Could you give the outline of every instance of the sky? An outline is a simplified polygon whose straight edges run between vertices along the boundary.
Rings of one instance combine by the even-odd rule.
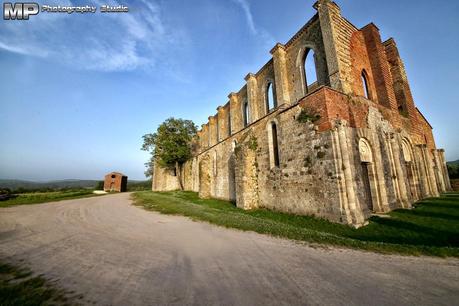
[[[216,113],[217,106],[225,104],[229,93],[240,89],[248,72],[257,72],[270,58],[269,50],[278,42],[284,43],[314,15],[313,0],[277,0],[140,0],[119,2],[129,7],[130,12],[117,14],[40,13],[26,21],[0,21],[0,178],[46,181],[60,179],[101,179],[106,172],[121,171],[131,179],[144,180],[144,165],[150,154],[141,150],[142,135],[155,131],[158,125],[170,116],[193,120],[199,126],[207,121],[207,117]],[[459,1],[395,0],[338,0],[343,15],[359,28],[371,22],[378,26],[383,40],[394,36],[405,64],[415,103],[432,125],[437,146],[446,150],[447,161],[459,159],[459,90],[459,61],[456,54],[459,49]],[[118,4],[114,1],[68,1],[38,1],[39,4],[86,5]]]

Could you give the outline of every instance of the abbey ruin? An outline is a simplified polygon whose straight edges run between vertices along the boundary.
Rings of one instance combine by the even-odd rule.
[[[220,106],[198,133],[194,155],[184,166],[181,175],[185,189],[199,192],[200,197],[232,200],[242,209],[265,208],[294,214],[315,216],[357,227],[363,225],[372,213],[383,213],[398,208],[410,208],[415,201],[450,189],[443,150],[436,148],[431,126],[414,104],[407,76],[394,39],[382,41],[377,26],[371,23],[359,29],[343,17],[337,4],[329,0],[319,0],[313,6],[317,13],[285,44],[277,43],[270,52],[273,57],[257,72],[245,76],[246,83],[239,91],[230,93],[226,104]],[[176,173],[156,166],[153,178],[153,191],[165,191],[179,189]],[[308,74],[307,60],[314,60],[315,75]]]

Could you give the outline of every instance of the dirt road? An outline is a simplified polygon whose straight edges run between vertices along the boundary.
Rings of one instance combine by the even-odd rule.
[[[231,305],[274,305],[293,304],[312,305],[451,305],[459,301],[459,260],[421,257],[386,256],[370,253],[348,250],[316,248],[286,240],[218,227],[205,223],[194,222],[184,217],[168,216],[146,211],[130,204],[129,194],[121,194],[36,205],[27,205],[0,209],[0,258],[15,262],[21,260],[34,271],[58,282],[61,287],[84,295],[83,303],[103,305],[156,305],[160,304]]]

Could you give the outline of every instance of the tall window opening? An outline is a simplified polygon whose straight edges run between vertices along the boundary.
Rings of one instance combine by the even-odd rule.
[[[359,141],[359,151],[361,164],[362,174],[361,178],[363,186],[362,194],[369,210],[372,211],[378,211],[380,206],[379,197],[379,192],[378,190],[376,173],[373,156],[373,152],[370,143],[366,139],[362,138]]]
[[[275,97],[274,87],[272,82],[270,82],[267,84],[266,93],[266,106],[267,112],[268,114],[270,110],[274,109],[277,105]]]
[[[363,70],[361,74],[361,75],[363,90],[365,98],[370,99],[371,99],[371,97],[368,80],[368,76],[365,70]]]
[[[310,49],[305,52],[305,54],[303,62],[303,67],[304,79],[306,87],[306,93],[308,93],[311,89],[310,87],[315,83],[317,83],[317,75],[316,66],[315,55],[314,50]]]
[[[232,131],[231,128],[232,130],[231,121],[231,112],[229,112],[228,119],[228,134],[231,135],[232,135]]]
[[[271,124],[272,140],[272,150],[273,164],[275,167],[279,167],[280,163],[279,157],[278,138],[277,129],[277,125],[274,123]]]
[[[243,104],[243,117],[244,127],[246,127],[249,123],[250,113],[248,101],[245,101]]]

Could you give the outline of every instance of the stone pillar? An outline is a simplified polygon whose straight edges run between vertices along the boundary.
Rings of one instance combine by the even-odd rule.
[[[275,78],[275,84],[276,88],[275,89],[277,97],[277,104],[278,106],[283,104],[287,105],[291,104],[290,103],[287,67],[286,66],[286,54],[285,47],[278,42],[270,52],[273,57],[274,70]]]
[[[220,106],[217,108],[218,114],[217,112],[218,120],[218,127],[219,131],[218,135],[219,137],[218,141],[221,141],[225,139],[230,136],[229,125],[229,106]]]
[[[209,146],[213,146],[217,144],[218,140],[217,138],[218,134],[217,127],[217,116],[210,116],[208,117],[209,123],[208,122],[209,128]]]
[[[345,128],[342,123],[338,123],[338,138],[340,149],[342,155],[342,159],[345,187],[346,185],[347,200],[351,215],[353,218],[353,224],[356,226],[362,226],[365,222],[362,210],[358,205],[356,201],[355,190],[355,185],[354,180],[351,169],[351,164],[349,154],[350,149],[347,143],[347,138]]]
[[[339,20],[342,19],[339,6],[335,2],[328,0],[319,0],[313,6],[318,12],[325,51],[330,82],[330,86],[334,89],[348,94],[352,93],[352,90],[350,82],[350,75],[351,71],[350,66],[351,61],[350,56],[350,49],[349,44],[352,33],[345,29],[341,29]]]
[[[434,170],[436,179],[438,183],[439,191],[440,192],[445,192],[446,190],[445,184],[444,177],[442,173],[442,169],[441,165],[439,161],[438,151],[436,149],[432,149],[432,153],[434,161]]]
[[[258,186],[258,182],[256,152],[248,147],[247,144],[241,144],[235,154],[235,173],[236,195],[236,203],[237,207],[247,210],[250,209],[258,208],[259,203]]]
[[[373,73],[373,82],[375,86],[378,103],[393,110],[397,110],[397,104],[392,85],[392,81],[389,66],[384,47],[381,41],[379,30],[372,22],[361,30],[365,40],[366,47],[368,51],[372,73]]]
[[[249,73],[245,78],[247,85],[247,94],[250,112],[251,118],[250,122],[253,122],[257,120],[262,116],[263,112],[259,112],[261,111],[258,99],[258,89],[257,80],[255,75],[251,73]]]
[[[415,154],[416,158],[416,161],[418,165],[419,175],[420,184],[422,187],[422,193],[421,197],[427,197],[432,196],[431,191],[429,184],[428,176],[425,159],[423,151],[423,144],[419,144],[415,146],[416,150]]]
[[[406,184],[408,183],[404,175],[401,165],[401,158],[400,153],[401,149],[398,144],[395,140],[394,135],[389,135],[389,143],[392,156],[392,161],[393,159],[395,170],[396,176],[395,181],[398,185],[400,200],[403,208],[410,208],[410,202],[408,198]]]
[[[199,197],[202,198],[210,198],[211,196],[211,177],[212,175],[210,170],[211,168],[210,158],[208,152],[201,157],[201,158],[199,162]]]
[[[228,97],[230,100],[230,106],[231,128],[231,134],[233,134],[239,131],[243,128],[242,113],[242,107],[240,103],[240,100],[237,94],[232,92],[233,93],[230,93]]]
[[[436,196],[438,195],[435,178],[433,176],[433,171],[430,158],[427,150],[427,146],[425,144],[416,145],[419,149],[420,153],[420,159],[421,167],[420,167],[422,174],[421,180],[423,181],[423,185],[426,193],[424,196]]]
[[[344,177],[345,177],[343,169],[343,160],[342,153],[340,147],[338,131],[337,126],[331,131],[332,135],[332,144],[334,156],[334,160],[335,168],[337,178],[337,183],[339,191],[340,206],[341,216],[342,221],[347,224],[352,224],[352,218],[349,207],[348,202],[347,192]]]
[[[437,184],[434,172],[432,159],[427,149],[427,145],[423,145],[423,153],[425,157],[425,159],[427,170],[429,185],[431,189],[431,192],[433,196],[438,196],[439,194],[437,186]]]
[[[438,149],[439,162],[442,169],[443,177],[444,177],[445,187],[447,191],[449,191],[453,188],[451,188],[451,184],[449,178],[448,172],[444,155],[444,150],[442,149]]]
[[[392,78],[392,85],[396,100],[398,106],[401,106],[403,111],[405,111],[408,113],[408,117],[414,122],[417,118],[417,113],[413,98],[411,92],[404,64],[400,57],[398,49],[394,40],[391,38],[384,42],[385,52],[389,65],[390,70]]]
[[[199,175],[198,158],[196,157],[195,156],[192,160],[192,191],[197,192],[199,192]]]
[[[379,195],[379,199],[378,204],[380,209],[381,210],[377,212],[386,212],[390,211],[389,201],[388,197],[387,186],[385,180],[385,175],[381,153],[377,154],[374,153],[373,156],[374,169],[375,169],[377,185],[377,191]],[[372,138],[372,143],[374,148],[374,152],[382,152],[381,146],[378,139],[375,133]]]
[[[209,129],[208,122],[207,124],[203,124],[201,130],[201,152],[209,148]]]
[[[194,153],[198,154],[202,152],[203,151],[202,144],[202,130],[198,130],[196,134],[197,139],[195,140],[198,146],[198,148],[194,148],[197,150]]]

